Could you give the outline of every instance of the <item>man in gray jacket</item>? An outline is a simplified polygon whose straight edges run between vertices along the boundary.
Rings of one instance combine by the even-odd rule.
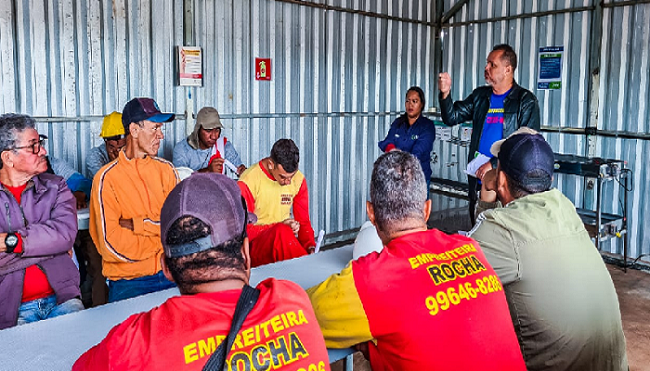
[[[195,171],[204,172],[212,172],[226,174],[226,168],[238,176],[247,170],[234,146],[226,137],[222,136],[222,125],[218,111],[212,107],[204,107],[197,114],[194,130],[187,138],[177,143],[173,150],[173,164],[177,167],[188,167]]]
[[[551,188],[554,165],[554,155],[549,145],[541,135],[529,128],[521,128],[505,140],[497,141],[491,148],[492,154],[498,158],[498,167],[484,176],[478,211],[485,209],[478,217],[476,225],[469,235],[477,241],[503,284],[515,329],[528,370],[627,370],[626,344],[622,328],[619,305],[613,282],[572,203],[560,191]]]
[[[46,149],[43,145],[46,138],[37,133],[33,119],[26,115],[6,114],[0,116],[0,202],[4,215],[0,220],[0,329],[62,315],[83,309],[79,296],[79,272],[69,254],[77,232],[76,201],[62,177],[47,173]]]

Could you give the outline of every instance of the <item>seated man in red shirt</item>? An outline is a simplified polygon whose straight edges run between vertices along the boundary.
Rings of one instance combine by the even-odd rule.
[[[340,273],[332,276],[321,284],[308,290],[328,348],[344,348],[356,345],[369,358],[373,371],[388,370],[526,370],[510,317],[503,288],[476,241],[459,235],[447,235],[437,230],[427,230],[427,221],[431,208],[431,201],[427,199],[426,182],[419,161],[411,154],[400,151],[392,151],[383,155],[375,162],[370,185],[370,200],[367,204],[367,213],[385,247],[380,253],[373,252],[352,262]]]
[[[162,265],[165,276],[176,283],[182,294],[147,312],[134,315],[111,330],[104,340],[81,356],[72,370],[201,370],[228,334],[238,301],[250,277],[250,259],[246,225],[248,221],[254,222],[256,217],[248,212],[236,182],[221,174],[197,173],[177,185],[164,202],[161,213],[161,237],[164,253]],[[308,298],[303,290],[294,283],[270,278],[257,285],[260,298],[245,318],[231,350],[226,350],[226,369],[285,370],[329,370],[329,361],[323,338]]]
[[[244,172],[240,177],[239,185],[246,200],[250,212],[254,212],[259,217],[256,224],[247,228],[251,244],[252,267],[302,256],[313,252],[316,245],[309,215],[309,197],[306,179],[298,169],[299,157],[299,151],[292,139],[280,139],[273,145],[270,157],[264,158]],[[290,216],[293,208],[293,218]]]

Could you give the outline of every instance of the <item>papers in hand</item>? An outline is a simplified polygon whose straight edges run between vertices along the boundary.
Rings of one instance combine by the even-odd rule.
[[[491,158],[479,153],[478,156],[468,163],[465,173],[471,176],[476,177],[476,171],[483,165],[488,162]]]
[[[318,233],[317,243],[315,247],[314,253],[318,253],[322,244],[325,233],[325,231],[324,230],[320,230],[319,235]]]
[[[230,169],[233,173],[238,174],[237,167],[228,160],[226,159],[224,159],[224,165]]]

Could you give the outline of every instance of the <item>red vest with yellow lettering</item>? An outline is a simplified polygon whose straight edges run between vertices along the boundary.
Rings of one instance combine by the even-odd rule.
[[[112,329],[105,339],[80,357],[74,365],[72,370],[201,370],[211,355],[228,334],[233,315],[241,289],[220,292],[172,297],[160,306],[148,312],[134,315]],[[246,318],[227,358],[228,370],[285,370],[330,371],[328,355],[321,332],[306,294],[299,286],[291,282],[272,279],[267,279],[256,286],[262,292],[256,305]]]
[[[373,253],[352,263],[355,286],[367,317],[370,332],[374,340],[368,345],[372,370],[492,370],[497,371],[526,370],[510,316],[504,292],[498,278],[475,240],[457,235],[450,236],[436,230],[407,234],[390,242],[380,254]]]

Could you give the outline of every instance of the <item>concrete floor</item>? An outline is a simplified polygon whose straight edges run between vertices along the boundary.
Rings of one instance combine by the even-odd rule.
[[[626,337],[628,361],[631,371],[643,371],[650,370],[650,274],[644,271],[628,269],[626,274],[621,268],[611,265],[607,265],[615,285],[618,294],[624,331]]]
[[[620,267],[608,264],[608,269],[613,280],[618,294],[624,331],[626,337],[628,358],[630,371],[650,371],[650,273],[643,271],[629,269],[625,274]],[[369,364],[360,353],[355,353],[354,358],[354,371],[371,371]],[[344,361],[339,361],[332,364],[332,371],[345,371]]]

